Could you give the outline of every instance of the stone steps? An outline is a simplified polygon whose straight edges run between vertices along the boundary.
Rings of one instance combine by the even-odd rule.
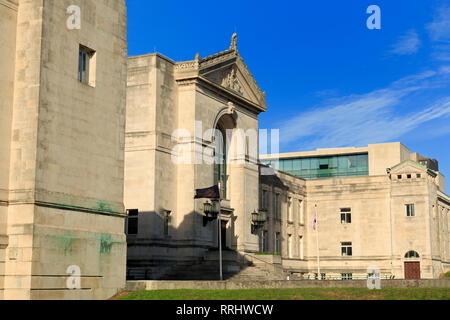
[[[237,281],[250,281],[273,280],[284,280],[286,279],[284,274],[269,271],[260,266],[250,265],[238,261],[237,257],[237,253],[228,251],[224,256],[223,265],[223,274],[224,280]],[[178,265],[174,267],[158,280],[219,280],[219,262],[217,252],[212,252],[207,252],[203,260],[198,263],[193,263],[190,265]]]

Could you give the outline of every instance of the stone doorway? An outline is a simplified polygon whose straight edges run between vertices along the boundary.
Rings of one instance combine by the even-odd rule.
[[[227,245],[227,225],[228,221],[226,220],[221,220],[221,229],[220,227],[221,237],[222,249],[224,249],[228,248]]]

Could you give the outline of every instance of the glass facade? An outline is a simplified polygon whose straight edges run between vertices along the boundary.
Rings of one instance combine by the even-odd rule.
[[[369,172],[368,163],[368,153],[364,154],[342,155],[288,159],[270,160],[263,160],[260,162],[273,168],[299,177],[305,179],[316,179],[338,177],[367,176]]]

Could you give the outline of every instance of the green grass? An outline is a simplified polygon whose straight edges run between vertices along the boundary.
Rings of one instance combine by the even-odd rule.
[[[371,290],[364,288],[296,288],[294,289],[260,289],[238,290],[190,290],[186,289],[178,290],[169,290],[139,291],[124,294],[117,298],[119,300],[450,300],[450,288],[388,288],[377,290]]]

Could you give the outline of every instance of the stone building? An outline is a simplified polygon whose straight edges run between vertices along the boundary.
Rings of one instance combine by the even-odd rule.
[[[445,194],[444,175],[429,168],[437,169],[437,161],[420,156],[399,143],[373,144],[365,148],[320,149],[316,151],[261,156],[262,162],[278,169],[274,171],[275,175],[261,175],[261,208],[268,211],[268,220],[260,232],[261,241],[260,250],[281,255],[278,261],[285,270],[308,277],[317,277],[319,266],[322,278],[357,278],[366,277],[368,267],[377,266],[384,277],[407,278],[436,278],[450,269],[449,230],[450,197]],[[316,213],[318,225],[316,233],[312,225]],[[317,261],[317,242],[319,247],[319,261]]]
[[[127,41],[126,34],[127,20],[124,0],[0,0],[0,68],[2,76],[0,82],[0,299],[43,299],[108,298],[125,286],[126,239],[123,231],[124,225],[123,186]],[[81,274],[79,286],[76,277]],[[73,279],[73,286],[67,282]]]
[[[127,118],[125,152],[125,205],[128,210],[127,263],[129,273],[132,278],[159,278],[174,265],[198,261],[209,250],[217,247],[219,227],[216,221],[204,220],[204,199],[194,200],[195,189],[209,187],[220,182],[222,201],[220,230],[224,247],[242,252],[256,252],[258,248],[258,236],[251,233],[251,212],[258,208],[258,179],[257,148],[258,114],[266,110],[265,95],[258,86],[238,52],[235,34],[229,49],[201,59],[198,53],[193,61],[175,62],[157,53],[128,58]],[[246,141],[253,141],[254,152],[240,151],[231,154],[232,141],[226,141],[226,131],[246,133]],[[215,133],[207,133],[213,129],[221,130],[224,145],[221,157],[225,163],[215,165],[209,164],[205,156],[214,152]]]
[[[432,278],[449,269],[449,249],[448,212],[450,200],[445,193],[445,178],[438,170],[438,161],[413,153],[401,143],[374,144],[363,148],[322,149],[306,152],[259,156],[253,152],[251,131],[258,131],[258,115],[266,110],[265,98],[239,55],[235,34],[228,50],[203,58],[198,55],[191,61],[175,62],[157,53],[128,58],[127,115],[125,153],[125,205],[128,211],[127,236],[127,275],[129,279],[167,279],[208,278],[207,268],[201,269],[202,262],[214,260],[211,254],[218,247],[219,229],[223,240],[222,246],[236,253],[233,259],[243,261],[247,259],[282,269],[285,274],[315,277],[319,266],[322,278],[366,278],[368,266],[377,266],[384,277],[413,277]],[[240,131],[244,138],[239,141],[245,146],[238,148],[227,140],[221,156],[226,155],[227,162],[220,165],[209,163],[202,157],[214,148],[214,137],[206,132],[211,129]],[[221,222],[205,220],[207,199],[194,199],[195,189],[208,187],[221,181]],[[311,225],[316,210],[320,227],[319,258],[317,262],[317,239]],[[197,270],[186,275],[188,270]]]
[[[192,61],[175,62],[157,53],[127,58],[127,24],[125,0],[0,0],[0,71],[0,299],[107,299],[125,287],[126,271],[129,278],[159,279],[192,269],[199,275],[204,270],[193,268],[210,259],[216,263],[220,234],[226,262],[237,272],[244,271],[246,261],[263,262],[262,267],[283,269],[282,275],[314,276],[316,272],[328,277],[351,278],[366,276],[367,266],[377,266],[385,276],[433,278],[450,269],[449,220],[450,199],[445,193],[445,180],[436,160],[423,157],[398,143],[371,145],[365,148],[335,149],[261,157],[263,164],[258,163],[258,116],[267,109],[265,97],[238,52],[236,34],[228,50],[203,58],[198,53]],[[215,203],[205,199],[194,199],[195,190],[218,184],[221,193],[220,224],[207,212]],[[320,238],[311,226],[316,211]],[[320,272],[317,257],[317,242],[320,254]],[[253,269],[245,277],[250,279]]]

